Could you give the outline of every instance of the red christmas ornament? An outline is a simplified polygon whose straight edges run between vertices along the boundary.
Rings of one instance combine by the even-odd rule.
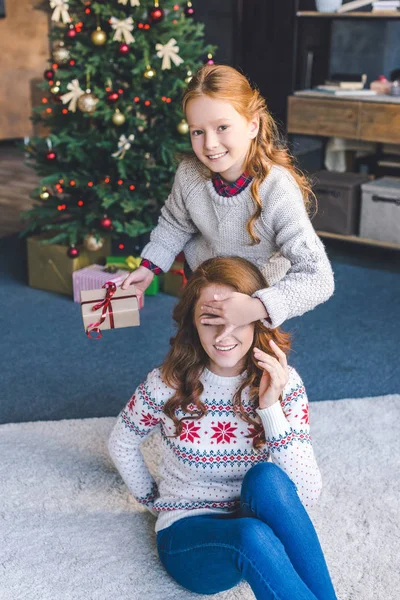
[[[121,55],[127,55],[129,52],[129,45],[124,43],[119,46],[118,53]]]
[[[113,227],[112,220],[106,216],[104,216],[100,221],[99,226],[100,224],[100,228],[107,231],[113,229]]]
[[[184,13],[186,17],[194,17],[195,12],[193,6],[192,7],[192,2],[188,1],[184,9]]]
[[[57,157],[56,153],[52,150],[50,150],[46,155],[46,159],[50,161],[54,161]]]
[[[74,40],[75,39],[77,35],[77,30],[74,28],[76,27],[70,27],[65,34],[65,37],[70,40]]]
[[[107,96],[107,101],[110,103],[114,103],[118,101],[119,97],[119,96],[118,92],[112,91],[114,92],[110,92]]]
[[[79,256],[80,253],[78,249],[74,246],[70,246],[67,251],[67,254],[69,258],[73,259]]]
[[[161,22],[164,18],[165,15],[164,10],[157,5],[150,9],[148,13],[148,19],[151,24],[155,24]]]
[[[44,72],[44,78],[48,80],[49,81],[53,80],[55,76],[55,72],[53,70],[49,69]]]

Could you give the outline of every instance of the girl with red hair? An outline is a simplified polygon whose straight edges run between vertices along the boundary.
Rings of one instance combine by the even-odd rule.
[[[156,527],[159,558],[167,571],[178,583],[194,593],[211,594],[230,589],[243,579],[249,583],[258,600],[332,600],[336,598],[318,538],[306,509],[317,501],[321,488],[321,479],[311,443],[308,413],[308,401],[302,380],[295,370],[288,366],[286,357],[290,346],[288,335],[277,329],[270,329],[260,321],[240,326],[226,333],[223,324],[208,323],[210,316],[207,306],[215,294],[242,294],[249,298],[268,285],[260,271],[244,258],[225,257],[208,260],[198,267],[189,280],[174,311],[177,331],[171,342],[171,348],[162,366],[153,370],[138,388],[119,416],[109,441],[110,454],[122,477],[137,501],[157,516]],[[143,440],[156,428],[161,432],[162,460],[155,480],[150,473],[139,449]]]
[[[256,298],[249,298],[244,294],[229,295],[210,299],[208,311],[226,331],[263,319],[266,326],[273,329],[288,319],[302,314],[328,299],[333,294],[334,284],[332,270],[323,245],[313,229],[308,215],[312,194],[308,180],[295,167],[287,149],[279,139],[277,127],[258,90],[252,88],[246,77],[231,67],[220,65],[204,65],[190,82],[183,98],[183,107],[189,126],[193,157],[182,160],[178,168],[171,193],[162,209],[159,221],[142,253],[142,265],[123,282],[124,290],[133,282],[139,294],[143,293],[157,273],[168,270],[178,254],[183,250],[190,271],[209,258],[219,256],[240,256],[260,267],[270,287],[257,290]]]

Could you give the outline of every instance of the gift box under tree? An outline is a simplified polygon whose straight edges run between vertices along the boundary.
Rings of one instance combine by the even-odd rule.
[[[41,243],[47,239],[45,235],[28,237],[27,241],[28,275],[28,282],[31,287],[60,293],[72,296],[73,290],[72,273],[94,263],[101,262],[110,251],[111,244],[109,239],[105,237],[102,249],[91,251],[79,246],[79,255],[75,258],[70,258],[67,253],[68,249],[68,245]]]
[[[163,275],[163,289],[164,293],[165,293],[179,297],[187,281],[184,271],[183,253],[182,253],[176,258],[182,260],[176,260],[172,265],[170,270]]]

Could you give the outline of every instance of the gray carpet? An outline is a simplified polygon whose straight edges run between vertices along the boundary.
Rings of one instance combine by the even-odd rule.
[[[154,518],[140,508],[130,496],[107,456],[106,442],[115,418],[89,419],[0,425],[0,546],[0,600],[185,600],[207,598],[250,600],[254,597],[246,583],[218,596],[199,596],[187,592],[168,577],[159,563],[155,549]],[[319,505],[310,512],[319,534],[340,600],[394,600],[399,598],[400,572],[398,561],[398,542],[400,535],[399,503],[400,493],[398,431],[400,396],[393,395],[377,398],[321,402],[311,404],[312,430],[315,448],[324,481],[324,488]],[[154,466],[158,459],[158,439],[146,441],[145,457]]]
[[[106,332],[101,342],[93,342],[84,335],[79,306],[65,296],[30,288],[26,284],[25,261],[25,240],[0,237],[0,423],[107,417],[117,414],[126,398],[151,369],[164,360],[174,329],[171,316],[177,298],[164,294],[146,297],[141,326]],[[400,252],[343,243],[342,252],[331,239],[328,249],[335,273],[336,289],[334,296],[327,302],[299,318],[292,319],[283,325],[293,334],[293,348],[289,361],[300,373],[311,401],[399,394],[400,364],[398,360],[400,299]]]

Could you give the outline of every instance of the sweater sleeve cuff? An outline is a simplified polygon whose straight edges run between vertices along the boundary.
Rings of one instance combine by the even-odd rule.
[[[271,287],[256,291],[252,296],[259,299],[264,305],[269,317],[268,319],[262,319],[263,324],[268,328],[273,329],[281,325],[288,317],[288,311],[285,302],[285,300],[279,290],[273,286]]]
[[[279,400],[271,406],[267,408],[261,409],[260,408],[256,409],[257,414],[260,416],[265,432],[267,438],[278,437],[290,431],[291,427],[287,420]]]
[[[154,264],[158,266],[163,272],[168,272],[171,266],[174,261],[176,256],[182,249],[181,247],[176,251],[171,251],[159,245],[158,243],[150,241],[143,249],[141,253],[141,257],[146,259],[150,261]]]
[[[151,271],[156,275],[161,275],[159,274],[163,273],[162,269],[146,258],[142,258],[141,262],[141,266],[143,266]]]

